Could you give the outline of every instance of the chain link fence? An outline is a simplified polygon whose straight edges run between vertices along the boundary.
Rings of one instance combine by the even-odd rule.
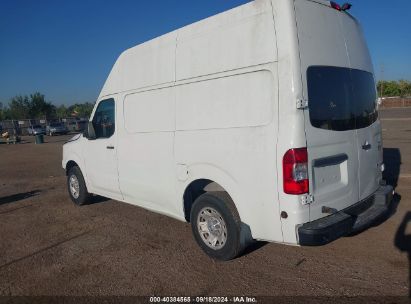
[[[380,108],[384,109],[385,108],[392,108],[411,107],[411,97],[406,98],[396,97],[382,97],[380,103]]]
[[[87,118],[78,119],[70,117],[71,118],[57,119],[49,119],[51,120],[43,119],[32,119],[12,120],[8,120],[0,121],[0,134],[7,132],[13,136],[22,136],[29,135],[28,129],[33,126],[39,125],[45,128],[49,125],[53,123],[64,123],[69,132],[82,132],[86,127],[88,120]]]

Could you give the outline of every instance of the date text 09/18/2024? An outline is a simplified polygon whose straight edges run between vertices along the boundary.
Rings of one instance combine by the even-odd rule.
[[[149,298],[149,303],[258,303],[257,299],[254,297],[241,296],[225,297],[223,296],[219,297],[207,296],[185,297],[184,296],[178,297],[157,297],[153,296]]]

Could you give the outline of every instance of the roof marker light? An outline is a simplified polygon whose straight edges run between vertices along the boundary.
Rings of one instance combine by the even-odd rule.
[[[350,9],[351,9],[352,5],[353,4],[348,3],[344,3],[341,8],[342,11],[346,11]]]
[[[343,10],[341,8],[341,7],[338,3],[331,1],[330,2],[331,7],[339,11]]]

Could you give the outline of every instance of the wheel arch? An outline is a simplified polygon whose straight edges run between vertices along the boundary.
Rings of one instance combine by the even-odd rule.
[[[89,182],[86,170],[85,171],[85,166],[81,160],[81,159],[74,151],[70,151],[70,153],[66,153],[66,157],[63,157],[63,167],[65,171],[67,177],[69,170],[74,166],[78,166],[81,171],[85,181],[87,188],[90,189],[89,186]]]
[[[80,170],[82,174],[87,188],[90,193],[94,193],[90,183],[88,179],[87,173],[85,169],[85,165],[83,165],[80,159],[80,158],[77,157],[77,154],[71,154],[71,157],[65,161],[65,166],[63,167],[65,170],[66,176],[68,176],[69,170],[74,167],[77,166]]]
[[[65,168],[66,176],[68,176],[68,174],[71,168],[76,167],[76,166],[79,167],[82,172],[83,172],[77,162],[73,160],[69,160],[66,164]]]
[[[206,177],[197,177],[192,179],[185,184],[184,190],[182,196],[183,211],[186,222],[190,222],[190,217],[192,205],[199,196],[205,193],[220,192],[226,192],[231,200],[228,204],[231,210],[241,219],[241,208],[239,202],[239,194],[235,190],[234,181],[229,182],[215,176],[210,176]]]

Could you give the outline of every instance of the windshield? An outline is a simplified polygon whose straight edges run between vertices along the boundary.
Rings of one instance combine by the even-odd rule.
[[[58,123],[53,123],[55,124],[50,124],[50,127],[62,127],[62,124]]]
[[[364,128],[369,126],[377,120],[378,116],[376,108],[376,91],[374,79],[372,74],[364,71],[346,68],[323,66],[310,66],[307,71],[308,92],[310,119],[311,123],[314,127],[328,130],[343,131]]]

